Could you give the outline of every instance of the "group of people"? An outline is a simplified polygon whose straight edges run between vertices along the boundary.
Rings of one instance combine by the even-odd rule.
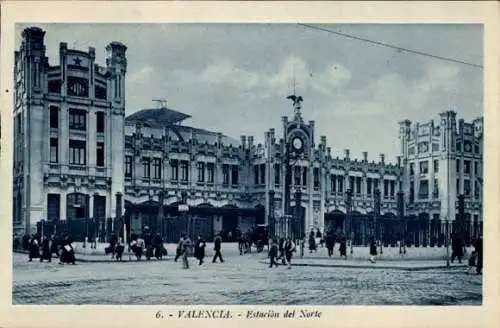
[[[73,239],[67,234],[62,235],[56,234],[50,236],[36,233],[31,235],[24,235],[21,240],[14,238],[14,248],[19,249],[20,248],[28,253],[30,263],[34,259],[39,259],[40,262],[46,261],[51,262],[54,255],[59,259],[59,264],[63,264],[68,263],[75,264],[76,261],[73,246],[72,247]]]
[[[291,264],[293,253],[297,252],[296,251],[296,245],[290,236],[289,238],[280,238],[279,243],[278,243],[276,238],[272,238],[271,245],[269,251],[270,264],[270,268],[274,266],[278,266],[278,262],[280,259],[283,265],[288,265],[288,269],[291,269]]]
[[[163,244],[163,240],[160,234],[152,234],[148,226],[145,226],[141,234],[138,234],[134,231],[131,232],[128,242],[128,248],[129,252],[133,253],[137,260],[141,260],[142,256],[144,255],[147,261],[154,257],[159,260],[168,254]],[[110,236],[109,246],[105,250],[105,254],[111,254],[111,258],[121,262],[125,247],[125,246],[121,238],[119,238],[115,233]]]
[[[189,269],[189,261],[188,259],[191,254],[199,261],[199,265],[203,265],[205,256],[206,241],[199,235],[194,245],[194,250],[192,253],[193,244],[190,238],[187,234],[183,234],[180,239],[176,250],[175,263],[182,256],[183,266],[184,269]],[[224,261],[221,252],[222,239],[220,234],[217,234],[214,240],[214,255],[212,261],[214,264],[218,258],[222,264]]]

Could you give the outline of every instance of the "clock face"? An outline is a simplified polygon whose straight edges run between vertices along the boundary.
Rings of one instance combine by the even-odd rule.
[[[297,150],[300,150],[302,147],[302,140],[300,138],[296,137],[297,138],[294,138],[292,143],[293,147]]]

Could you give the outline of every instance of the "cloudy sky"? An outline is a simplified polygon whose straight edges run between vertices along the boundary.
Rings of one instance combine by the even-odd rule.
[[[254,135],[257,142],[263,142],[264,132],[273,127],[281,134],[281,116],[293,116],[292,103],[284,97],[290,94],[293,77],[295,74],[296,93],[304,97],[303,116],[306,121],[315,119],[317,128],[316,136],[326,135],[335,156],[342,156],[344,148],[350,148],[352,156],[360,158],[363,151],[369,151],[369,160],[377,160],[379,153],[385,153],[388,160],[393,161],[398,154],[398,121],[405,119],[427,122],[438,117],[439,112],[450,109],[456,110],[459,116],[469,121],[483,114],[483,72],[480,68],[439,60],[386,48],[293,24],[35,24],[45,30],[48,56],[52,65],[58,64],[58,42],[67,42],[69,47],[85,50],[90,46],[95,47],[98,64],[105,65],[105,45],[112,41],[119,41],[127,45],[128,68],[126,87],[127,114],[156,106],[152,99],[166,99],[169,107],[194,116],[184,123],[194,126],[222,132],[238,140],[240,135]],[[331,24],[318,26],[356,36],[481,65],[483,64],[483,39],[481,25],[415,25]],[[20,32],[26,25],[17,25],[16,47],[21,43]]]

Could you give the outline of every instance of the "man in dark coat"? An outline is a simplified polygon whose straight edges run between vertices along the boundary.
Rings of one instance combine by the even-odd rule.
[[[115,255],[115,251],[117,243],[118,243],[118,239],[117,235],[113,233],[110,237],[109,246],[105,249],[105,253],[108,254],[112,253],[112,257],[110,258],[114,259]]]
[[[43,262],[43,260],[48,260],[46,261],[51,262],[52,255],[51,248],[51,240],[48,236],[44,236],[41,245],[41,251],[40,262]]]
[[[483,262],[483,239],[481,235],[476,241],[474,245],[475,250],[477,253],[477,264],[476,271],[478,274],[482,274]]]
[[[214,244],[214,250],[215,252],[212,263],[215,263],[217,258],[219,258],[221,263],[225,262],[224,261],[221,254],[221,238],[220,234],[218,234],[215,239]]]
[[[271,246],[269,251],[270,267],[271,268],[272,268],[274,264],[277,268],[278,265],[276,261],[276,259],[278,255],[278,245],[276,241],[277,240],[273,238],[271,242]]]
[[[311,254],[314,250],[316,253],[316,245],[315,234],[313,230],[311,230],[309,237],[309,250]]]
[[[451,263],[453,263],[454,259],[458,257],[459,263],[462,263],[462,257],[464,256],[463,251],[463,244],[462,239],[458,234],[454,234],[452,238],[452,248]]]
[[[372,238],[370,245],[370,262],[375,263],[375,257],[377,254],[377,247],[376,242],[374,238]]]
[[[163,241],[161,236],[160,233],[157,233],[153,239],[154,255],[158,260],[161,260],[164,253]]]
[[[346,260],[347,258],[347,245],[346,243],[347,241],[345,236],[342,236],[340,240],[339,252],[341,257],[345,257]]]
[[[33,234],[31,238],[29,244],[29,261],[31,262],[33,258],[39,258],[40,256],[40,240],[38,235],[37,234]]]
[[[206,245],[205,240],[203,240],[201,236],[198,236],[198,238],[195,244],[194,249],[194,257],[199,260],[199,265],[201,265],[203,264],[203,260],[205,256],[205,249]]]
[[[334,244],[335,244],[333,234],[330,232],[328,232],[326,238],[326,246],[328,251],[328,255],[330,258],[333,254]]]

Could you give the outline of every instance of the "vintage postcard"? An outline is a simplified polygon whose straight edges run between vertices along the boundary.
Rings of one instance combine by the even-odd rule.
[[[493,310],[498,307],[498,128],[498,7],[496,3],[323,3],[201,2],[197,3],[89,2],[2,2],[2,110],[1,115],[3,261],[1,327],[107,326],[267,325],[363,327],[368,326],[482,327],[499,325]]]

